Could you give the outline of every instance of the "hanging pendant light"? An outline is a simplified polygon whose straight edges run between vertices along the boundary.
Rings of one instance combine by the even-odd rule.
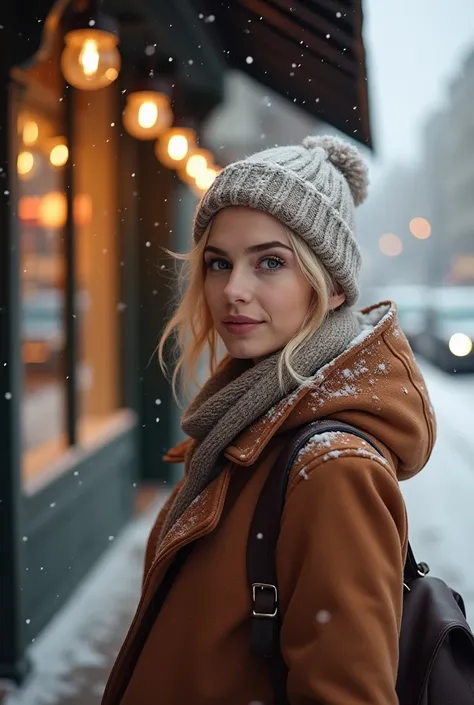
[[[137,139],[144,140],[156,139],[173,124],[173,112],[171,106],[171,99],[172,89],[170,77],[161,75],[155,77],[155,69],[150,67],[146,77],[135,83],[133,89],[127,96],[127,103],[123,115],[123,124],[128,133]]]
[[[214,160],[211,152],[207,150],[195,148],[190,150],[186,159],[179,171],[180,178],[185,182],[189,184],[194,184],[197,177],[213,165]]]
[[[112,18],[98,11],[98,0],[79,0],[76,12],[73,16],[64,36],[65,46],[61,58],[61,68],[64,76],[70,85],[82,90],[96,90],[111,84],[118,77],[121,64],[120,54],[117,47],[119,39],[118,25]]]
[[[216,167],[212,166],[203,171],[197,175],[194,182],[195,186],[195,190],[201,195],[207,191],[213,183],[220,171],[220,169]]]
[[[191,152],[197,147],[197,138],[195,130],[190,127],[172,127],[164,132],[157,141],[155,147],[155,153],[160,162],[168,168],[178,170],[182,168]]]
[[[59,168],[63,167],[67,163],[69,156],[69,151],[65,137],[61,136],[57,136],[50,139],[46,145],[49,162],[53,166]]]

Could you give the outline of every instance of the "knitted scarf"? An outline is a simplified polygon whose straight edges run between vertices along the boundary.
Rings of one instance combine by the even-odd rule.
[[[301,385],[285,371],[283,379],[284,391],[280,387],[277,374],[279,351],[253,365],[251,361],[231,358],[209,379],[184,413],[181,424],[183,431],[195,441],[186,461],[186,476],[182,487],[171,507],[161,532],[161,540],[187,508],[215,476],[216,463],[223,451],[241,431],[263,416],[273,406]],[[296,371],[304,377],[312,377],[325,365],[342,353],[361,330],[360,315],[344,306],[329,313],[321,326],[314,334],[296,353],[293,364]]]

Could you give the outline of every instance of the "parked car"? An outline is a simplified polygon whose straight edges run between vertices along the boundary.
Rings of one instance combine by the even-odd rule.
[[[474,373],[474,286],[472,287],[446,287],[432,289],[430,295],[430,303],[427,309],[422,333],[417,338],[416,349],[421,355],[447,373]]]

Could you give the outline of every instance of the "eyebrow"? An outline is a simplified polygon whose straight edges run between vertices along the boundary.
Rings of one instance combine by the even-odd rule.
[[[292,252],[292,248],[278,241],[270,241],[272,242],[263,243],[255,245],[250,246],[245,249],[245,253],[252,253],[259,252],[273,248],[277,248],[275,247],[286,249]],[[222,255],[228,256],[228,253],[224,250],[210,245],[206,247],[204,252],[211,252]]]

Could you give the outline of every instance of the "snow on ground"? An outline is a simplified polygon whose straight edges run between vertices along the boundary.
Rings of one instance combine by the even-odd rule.
[[[423,362],[421,366],[436,414],[438,423],[438,439],[432,456],[426,468],[417,476],[401,485],[408,509],[412,545],[418,561],[426,561],[430,566],[432,574],[445,580],[464,596],[470,623],[474,625],[474,564],[472,560],[472,539],[474,530],[474,376],[449,376]]]
[[[133,616],[139,597],[143,567],[144,550],[149,531],[160,506],[155,504],[146,514],[130,523],[96,567],[84,580],[70,601],[58,614],[31,646],[29,655],[33,663],[33,672],[31,677],[21,689],[7,696],[4,705],[99,705],[106,679]]]
[[[73,597],[30,648],[35,671],[26,686],[6,698],[5,705],[98,705],[109,672],[134,613],[139,596],[145,542],[152,522],[158,510],[156,505],[144,516],[130,523],[95,569],[82,583]],[[422,367],[438,420],[438,441],[428,466],[417,477],[401,484],[408,508],[412,544],[419,561],[429,562],[433,574],[443,578],[465,597],[469,617],[474,615],[474,564],[471,560],[474,528],[474,376],[450,377],[422,362]]]

